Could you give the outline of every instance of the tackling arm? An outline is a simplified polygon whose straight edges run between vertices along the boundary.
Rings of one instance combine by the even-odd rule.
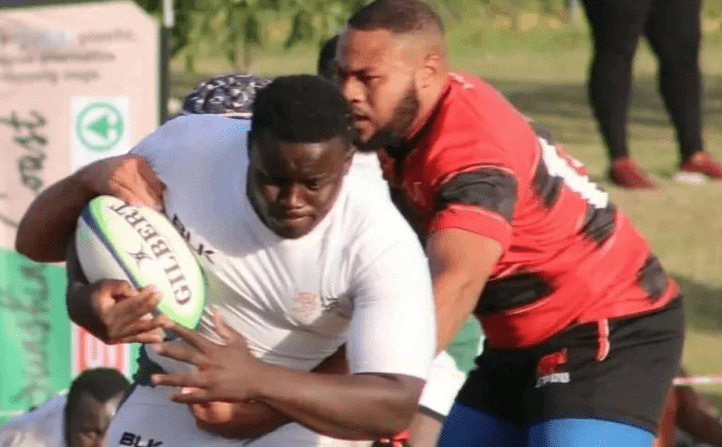
[[[435,231],[427,240],[427,252],[431,271],[437,318],[437,352],[442,351],[459,331],[467,317],[471,314],[476,306],[484,286],[494,266],[502,254],[502,245],[495,240],[456,228],[449,228]]]

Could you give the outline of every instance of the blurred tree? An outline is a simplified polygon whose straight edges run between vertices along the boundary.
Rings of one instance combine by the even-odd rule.
[[[302,42],[316,42],[320,45],[333,33],[337,31],[351,14],[370,0],[174,0],[175,24],[172,30],[171,56],[177,56],[182,50],[185,58],[186,71],[195,72],[195,59],[204,45],[215,45],[214,50],[221,54],[236,69],[248,69],[251,62],[252,48],[265,46],[262,19],[264,12],[273,11],[290,20],[290,27],[283,41],[285,49]],[[461,21],[469,9],[482,8],[492,15],[502,15],[511,18],[514,30],[519,11],[535,6],[547,14],[561,5],[575,5],[579,0],[425,0],[447,16]],[[134,0],[144,9],[160,19],[163,0]]]
[[[237,69],[247,69],[251,61],[251,49],[255,46],[264,46],[262,26],[259,16],[263,11],[275,11],[291,17],[291,27],[284,41],[284,47],[289,48],[300,42],[311,42],[316,41],[320,44],[342,25],[349,15],[364,4],[365,0],[173,0],[175,11],[175,25],[172,31],[171,56],[176,56],[181,50],[185,50],[186,71],[195,72],[194,61],[203,42],[209,42],[219,46],[219,50],[230,64]],[[134,0],[144,9],[160,19],[162,12],[162,0]]]

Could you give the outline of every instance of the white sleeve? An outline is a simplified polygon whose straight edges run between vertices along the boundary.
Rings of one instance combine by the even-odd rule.
[[[398,240],[382,252],[361,272],[354,279],[353,313],[347,346],[347,353],[350,371],[354,373],[374,372],[407,375],[426,379],[435,350],[436,328],[432,287],[428,263],[418,240],[409,229],[402,239]]]

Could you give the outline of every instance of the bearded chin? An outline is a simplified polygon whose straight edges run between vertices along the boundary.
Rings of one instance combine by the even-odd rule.
[[[356,138],[355,144],[358,150],[364,152],[371,152],[383,148],[402,146],[405,138],[418,113],[419,107],[419,98],[415,87],[412,80],[408,86],[404,95],[394,109],[393,119],[387,127],[379,130],[368,140],[364,142]]]
[[[373,152],[379,149],[393,145],[393,139],[392,132],[388,130],[381,130],[374,133],[368,141],[362,141],[357,138],[355,139],[354,144],[359,152]]]

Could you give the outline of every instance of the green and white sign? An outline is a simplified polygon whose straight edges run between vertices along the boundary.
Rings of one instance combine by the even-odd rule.
[[[77,136],[82,145],[91,150],[101,152],[111,149],[121,141],[125,131],[124,118],[120,111],[114,104],[106,102],[96,101],[87,105],[79,114],[76,119],[76,128]]]
[[[130,129],[129,104],[129,97],[72,97],[71,102],[72,142],[73,153],[72,170],[77,169],[99,159],[122,154],[130,150],[129,127]]]

